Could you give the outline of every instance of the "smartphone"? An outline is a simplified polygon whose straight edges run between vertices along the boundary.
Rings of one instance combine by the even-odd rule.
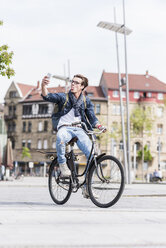
[[[48,79],[50,79],[52,75],[50,74],[52,73],[48,73],[47,75]]]

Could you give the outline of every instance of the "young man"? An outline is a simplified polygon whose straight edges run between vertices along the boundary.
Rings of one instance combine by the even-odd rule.
[[[77,137],[78,139],[77,144],[79,148],[85,155],[88,160],[88,156],[89,157],[92,145],[91,141],[88,136],[81,127],[80,125],[71,126],[72,123],[80,121],[85,122],[88,128],[89,129],[96,128],[101,129],[102,127],[95,115],[93,108],[93,105],[88,97],[86,97],[86,105],[84,99],[82,92],[88,85],[88,79],[80,74],[76,74],[71,82],[71,89],[68,93],[68,99],[66,103],[67,94],[63,93],[48,93],[47,87],[49,83],[49,79],[46,75],[42,81],[42,96],[44,100],[58,104],[59,110],[57,114],[53,113],[52,117],[53,125],[54,129],[57,130],[56,148],[57,152],[58,161],[62,176],[70,176],[71,173],[66,163],[65,150],[65,146],[72,138]],[[66,106],[63,108],[64,104]]]

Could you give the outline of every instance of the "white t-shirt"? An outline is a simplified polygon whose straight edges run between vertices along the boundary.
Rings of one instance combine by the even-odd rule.
[[[81,116],[75,117],[74,112],[74,108],[72,108],[67,114],[61,117],[58,124],[57,129],[61,126],[64,125],[71,125],[71,123],[76,122],[82,121],[81,120]]]

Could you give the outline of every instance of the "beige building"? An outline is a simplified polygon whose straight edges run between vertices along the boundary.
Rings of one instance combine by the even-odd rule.
[[[33,162],[33,167],[31,171],[36,175],[42,175],[43,173],[45,162],[49,163],[49,160],[43,155],[36,150],[51,152],[55,150],[56,134],[52,127],[52,123],[51,116],[54,109],[54,104],[52,103],[43,101],[41,95],[41,91],[38,83],[37,87],[22,84],[18,83],[12,82],[6,94],[5,99],[5,119],[7,127],[8,137],[11,139],[14,153],[14,159],[15,163],[19,165],[20,170],[22,173],[29,174],[30,172],[29,164],[26,162]],[[99,119],[102,119],[103,123],[107,124],[107,100],[102,92],[101,87],[88,86],[86,92],[86,93],[91,99],[94,104],[95,113]],[[27,158],[29,157],[22,158],[22,148],[25,146],[30,149],[31,159]],[[55,93],[58,92],[64,92],[65,88],[60,86],[55,88],[48,88],[49,92]],[[80,160],[80,164],[85,164],[85,160],[81,155]],[[32,163],[30,163],[31,168]],[[106,146],[103,147],[106,149]]]
[[[28,85],[12,82],[5,96],[5,119],[7,127],[7,131],[8,135],[12,141],[14,152],[14,159],[18,164],[23,173],[30,173],[30,168],[26,162],[33,162],[32,172],[37,175],[42,175],[45,162],[50,162],[44,156],[37,152],[37,150],[51,151],[55,150],[56,133],[52,129],[51,115],[54,108],[53,104],[42,100],[40,87],[38,82],[37,87]],[[145,108],[150,107],[153,120],[153,127],[150,137],[146,132],[143,136],[134,135],[131,128],[131,152],[132,168],[138,177],[142,176],[142,169],[144,174],[151,173],[158,168],[158,162],[165,176],[166,170],[166,144],[165,140],[166,128],[166,111],[164,101],[166,93],[166,85],[146,72],[146,75],[141,75],[129,74],[129,96],[130,100],[129,109],[131,114],[136,105]],[[91,99],[94,105],[95,112],[100,121],[108,128],[108,133],[99,138],[99,147],[101,151],[115,156],[123,162],[123,145],[120,127],[121,125],[120,104],[118,82],[118,74],[114,73],[108,73],[103,70],[99,86],[88,86],[86,92]],[[134,144],[138,152],[142,148],[142,143],[147,144],[152,155],[152,162],[144,163],[143,167],[141,162],[134,153]],[[22,147],[26,146],[30,149],[31,159],[27,158],[22,159]],[[64,92],[65,88],[59,86],[55,88],[49,88],[49,92]],[[126,107],[125,87],[123,92],[124,112]],[[80,157],[80,164],[84,164],[85,160]],[[158,140],[161,145],[160,151],[158,151]],[[136,164],[134,162],[136,157]]]
[[[158,170],[159,163],[164,176],[166,177],[166,144],[165,140],[166,134],[166,109],[165,105],[166,93],[166,84],[160,81],[156,78],[148,74],[147,70],[145,75],[129,74],[128,78],[129,82],[129,111],[131,115],[134,108],[138,106],[144,109],[149,108],[151,113],[151,117],[153,121],[153,125],[152,130],[148,133],[143,131],[143,135],[134,135],[132,128],[131,124],[131,153],[132,169],[135,173],[138,178],[142,178],[142,174],[153,173],[155,169]],[[108,109],[108,123],[109,123],[108,127],[109,131],[117,131],[115,127],[121,125],[120,104],[118,74],[114,73],[109,73],[103,72],[100,82],[100,87],[101,85],[103,91],[109,100]],[[122,147],[122,137],[117,135],[113,140],[112,138],[111,152],[116,156],[123,162]],[[152,157],[152,162],[145,162],[142,166],[142,162],[138,159],[137,154],[138,150],[142,149],[142,144],[143,146],[147,145],[151,153]],[[126,98],[125,85],[122,93],[123,98],[124,112],[126,111]],[[136,148],[136,162],[134,166],[134,144]],[[160,144],[160,149],[158,148],[158,144]],[[121,74],[122,78],[126,75],[122,75]]]

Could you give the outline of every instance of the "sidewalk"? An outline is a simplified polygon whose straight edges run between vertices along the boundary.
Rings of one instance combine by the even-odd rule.
[[[137,183],[139,184],[133,183],[135,184],[129,184],[125,185],[125,188],[123,193],[123,197],[149,197],[149,196],[153,197],[157,196],[166,197],[166,184],[164,183],[148,183],[150,184],[144,183]],[[24,177],[20,179],[16,179],[8,181],[0,181],[0,187],[48,187],[48,177]]]

